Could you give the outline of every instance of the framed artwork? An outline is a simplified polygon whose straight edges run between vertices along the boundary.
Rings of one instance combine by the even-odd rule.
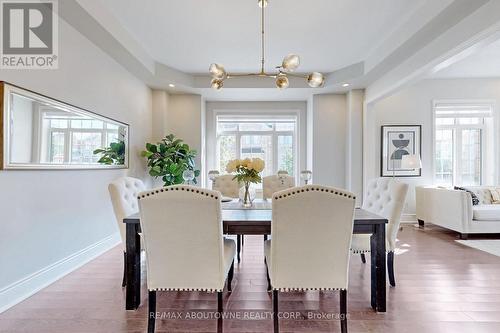
[[[382,125],[381,152],[381,177],[414,177],[421,176],[421,169],[403,169],[401,164],[403,155],[421,155],[421,125]]]

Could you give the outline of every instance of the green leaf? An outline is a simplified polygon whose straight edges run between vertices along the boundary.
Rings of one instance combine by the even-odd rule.
[[[146,149],[151,152],[156,153],[157,151],[157,149],[156,145],[150,143],[146,143]]]

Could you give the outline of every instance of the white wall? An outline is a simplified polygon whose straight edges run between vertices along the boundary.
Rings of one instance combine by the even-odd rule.
[[[201,169],[202,137],[202,100],[201,95],[189,94],[184,94],[180,95],[171,94],[168,99],[168,103],[166,117],[166,134],[173,134],[187,143],[193,149],[197,151],[197,156],[195,160],[197,168]]]
[[[312,102],[313,104],[310,110],[312,121],[312,136],[313,144],[312,161],[313,183],[338,187],[345,188],[346,184],[346,150],[347,132],[346,128],[347,124],[346,111],[347,106],[346,95],[342,94],[327,94],[323,95],[314,95]]]
[[[108,183],[120,176],[127,174],[141,178],[145,177],[145,164],[139,153],[146,141],[151,139],[151,90],[65,22],[59,21],[59,70],[0,70],[0,79],[130,124],[130,170],[48,171],[0,171],[0,217],[2,228],[0,235],[0,310],[66,272],[60,270],[65,259],[79,252],[103,241],[109,246],[116,244],[118,233],[107,190]],[[72,258],[73,268],[83,262]],[[29,284],[32,279],[36,279],[37,283]],[[56,263],[55,267],[46,268]]]
[[[366,155],[364,167],[366,179],[371,179],[380,175],[380,136],[381,126],[394,124],[403,125],[422,125],[422,177],[400,178],[400,180],[410,184],[409,196],[407,201],[406,214],[415,214],[415,194],[414,189],[415,185],[431,184],[433,180],[432,169],[432,135],[432,100],[437,99],[492,99],[497,101],[497,116],[498,114],[498,101],[500,101],[500,79],[452,79],[442,80],[437,79],[433,80],[424,80],[376,103],[368,106],[367,115],[365,149]]]

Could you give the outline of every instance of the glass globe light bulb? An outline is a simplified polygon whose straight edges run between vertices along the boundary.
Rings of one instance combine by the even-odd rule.
[[[287,76],[283,75],[278,75],[276,79],[276,87],[280,89],[284,89],[288,88],[289,84],[289,80],[288,80]]]
[[[215,78],[211,80],[211,87],[216,90],[218,90],[222,89],[223,85],[223,80]]]
[[[268,3],[268,0],[258,0],[258,4],[261,9],[264,5],[264,8],[267,7]]]
[[[223,80],[224,79],[227,77],[227,74],[225,70],[223,65],[215,63],[212,63],[209,68],[209,71],[214,79],[219,79]]]
[[[292,54],[290,54],[283,58],[282,66],[285,71],[289,71],[292,72],[299,67],[300,63],[300,58],[298,55]]]
[[[307,81],[310,87],[315,88],[317,88],[323,86],[325,80],[324,75],[318,72],[313,72],[308,76]]]

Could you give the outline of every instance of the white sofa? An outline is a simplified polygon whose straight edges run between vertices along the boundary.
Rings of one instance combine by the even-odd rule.
[[[439,188],[431,186],[422,186],[416,188],[416,213],[418,221],[421,226],[428,222],[449,229],[459,232],[462,239],[466,239],[469,234],[496,233],[500,233],[500,204],[492,204],[491,193],[488,186],[476,187],[465,187],[475,193],[480,201],[479,205],[473,206],[471,195],[465,191],[449,189]]]

